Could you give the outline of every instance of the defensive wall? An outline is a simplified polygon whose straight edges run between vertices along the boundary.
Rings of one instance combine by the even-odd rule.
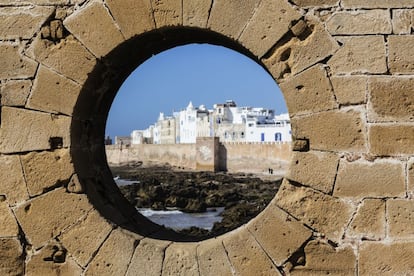
[[[269,167],[273,169],[275,173],[285,171],[289,163],[292,153],[290,143],[239,143],[220,143],[218,146],[218,160],[209,163],[210,167],[206,170],[218,171],[262,173],[268,171]],[[179,168],[197,170],[197,155],[197,144],[140,144],[127,147],[116,145],[105,146],[107,161],[110,166],[115,166],[132,164],[141,162],[145,165],[168,165]],[[208,152],[214,152],[214,146],[208,147]]]
[[[413,0],[93,0],[0,0],[0,67],[1,103],[0,140],[0,275],[313,275],[324,274],[347,275],[409,275],[414,273],[414,198],[414,93]],[[118,88],[131,71],[154,54],[178,45],[204,42],[228,47],[248,56],[264,67],[280,85],[290,113],[294,140],[292,161],[281,188],[267,208],[247,224],[232,232],[204,241],[187,241],[138,215],[120,194],[113,181],[106,162],[103,142],[105,123],[109,108]]]

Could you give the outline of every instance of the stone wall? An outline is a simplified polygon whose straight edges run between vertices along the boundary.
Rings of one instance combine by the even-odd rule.
[[[0,217],[0,275],[233,275],[329,274],[348,275],[408,275],[414,272],[411,256],[414,252],[414,138],[414,95],[413,91],[414,71],[413,0],[245,0],[27,0],[0,0],[0,91],[1,95],[0,128]],[[263,66],[279,84],[284,94],[291,117],[294,153],[290,168],[280,190],[265,211],[247,224],[234,231],[210,240],[185,242],[183,238],[145,220],[129,205],[116,188],[107,166],[103,142],[105,122],[112,101],[120,85],[133,69],[158,52],[187,43],[210,43],[228,47],[248,56]]]
[[[197,157],[198,147],[196,144],[161,144],[157,145],[151,144],[146,144],[132,145],[129,147],[121,147],[118,145],[105,146],[107,159],[109,166],[115,166],[143,162],[144,165],[168,165],[187,169],[214,170],[222,170],[232,172],[248,172],[257,173],[268,172],[268,168],[272,168],[274,173],[283,174],[285,173],[292,155],[291,147],[291,143],[220,143],[220,145],[215,149],[217,153],[216,160],[207,163],[208,167],[196,167],[201,158]],[[213,145],[208,143],[208,148],[213,152]]]

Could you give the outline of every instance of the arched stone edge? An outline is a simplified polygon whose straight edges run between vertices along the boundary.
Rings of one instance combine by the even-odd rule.
[[[11,126],[16,127],[16,125],[22,129],[27,129],[26,126],[31,123],[33,118],[36,117],[35,122],[38,122],[39,126],[35,125],[34,127],[38,129],[44,129],[37,138],[38,138],[37,142],[30,144],[27,140],[10,148],[7,142],[5,146],[3,142],[2,152],[7,153],[37,151],[49,150],[53,145],[57,143],[58,147],[63,147],[63,151],[69,146],[69,139],[63,139],[49,140],[48,138],[54,137],[55,138],[68,138],[69,134],[64,132],[67,130],[68,123],[66,118],[63,114],[70,115],[70,111],[67,111],[68,107],[64,104],[61,109],[55,107],[60,105],[57,103],[49,103],[46,107],[41,98],[41,92],[35,94],[37,87],[44,84],[44,79],[50,79],[52,76],[58,79],[62,79],[71,88],[67,91],[74,91],[73,95],[76,95],[76,91],[82,83],[82,78],[84,74],[77,75],[80,71],[89,72],[90,68],[86,69],[75,67],[77,72],[60,72],[66,68],[73,68],[75,65],[67,66],[63,66],[59,69],[57,64],[53,64],[53,58],[49,59],[48,57],[42,58],[38,56],[33,57],[42,64],[37,71],[31,97],[26,105],[29,111],[25,111],[12,107],[7,107],[3,108],[3,122],[5,122],[4,129],[2,134],[4,138],[3,141],[9,141],[18,136],[13,136],[13,132],[8,130]],[[257,56],[261,56],[263,53],[262,59],[271,73],[278,79],[281,84],[286,83],[286,86],[295,82],[295,77],[301,73],[305,74],[308,72],[308,68],[312,67],[313,72],[324,74],[324,59],[330,56],[335,50],[333,47],[325,57],[318,56],[309,58],[309,65],[296,65],[300,63],[298,60],[303,61],[298,57],[303,57],[307,51],[301,51],[307,44],[297,48],[297,54],[292,56],[292,52],[295,53],[294,49],[288,49],[289,41],[293,48],[302,41],[300,37],[302,33],[299,31],[294,31],[298,33],[297,37],[298,39],[295,43],[290,42],[296,38],[290,39],[283,38],[279,41],[284,43],[273,48],[271,44],[271,50],[264,53],[262,49],[257,49]],[[301,107],[297,108],[295,105],[295,100],[288,101],[289,110],[298,110],[298,121],[297,126],[301,122],[305,125],[310,122],[319,122],[321,118],[320,112],[329,112],[334,109],[338,108],[333,101],[329,99],[331,95],[326,98],[328,103],[324,103],[323,107],[315,107],[319,110],[312,110],[314,108],[314,104],[309,107]],[[72,40],[73,44],[69,46],[78,47],[83,52],[85,56],[94,56],[100,58],[100,54],[110,51],[112,46],[100,45],[88,45],[88,42],[82,41],[80,33],[78,37],[68,37],[66,41]],[[323,137],[322,140],[315,148],[311,142],[311,148],[314,150],[331,151],[335,154],[335,151],[343,151],[350,148],[356,151],[360,151],[364,147],[357,143],[356,145],[352,144],[350,145],[348,141],[344,141],[339,144],[327,144]],[[154,25],[162,29],[162,26],[175,25],[180,25],[179,20],[178,23],[173,23],[175,19],[171,21],[168,16],[170,9],[159,7],[154,9]],[[84,8],[80,9],[79,13],[86,12],[88,8],[98,12],[108,11],[107,8],[110,8],[109,18],[113,20],[116,16],[115,7],[111,11],[110,5],[109,1],[105,7],[100,3],[87,3]],[[250,22],[255,22],[251,19],[247,25],[243,27],[239,36],[236,31],[234,31],[233,26],[229,27],[228,34],[229,36],[234,38],[237,36],[239,40],[243,45],[243,34],[248,33]],[[295,129],[296,133],[303,131],[304,135],[296,135],[298,138],[302,136],[306,143],[308,137],[317,137],[317,134],[306,132],[306,127],[300,125]],[[54,194],[59,189],[47,192],[50,189],[54,189],[56,182],[47,187],[42,189],[46,192],[45,196],[41,195],[38,200],[36,195],[29,195],[33,198],[32,201],[39,200],[44,197],[53,192]],[[343,114],[344,116],[339,115],[340,119],[345,116],[344,120],[358,120],[359,116],[358,115],[348,111]],[[207,19],[207,26],[213,30],[215,28],[219,29],[214,22]],[[305,21],[299,21],[296,27],[300,30],[304,29],[299,26],[305,22],[306,26],[310,19],[306,18]],[[252,18],[257,15],[260,10],[259,6],[254,6],[255,11],[250,14],[254,14]],[[255,52],[252,46],[248,47],[249,43],[250,42],[246,41],[244,43],[254,54]],[[33,133],[31,131],[20,136],[33,137]],[[295,86],[295,89],[303,89],[306,85],[300,84]],[[119,19],[119,22],[115,23],[113,29],[117,29],[121,24]],[[326,188],[316,188],[326,192],[333,189]],[[226,33],[226,27],[220,26],[224,28],[219,30],[222,33]],[[114,36],[126,38],[129,35],[121,33],[121,36]],[[282,89],[286,93],[293,90],[288,88]],[[204,20],[193,24],[201,24],[204,28]],[[69,23],[64,24],[68,30],[71,28]],[[322,61],[322,65],[312,66],[318,62]],[[48,87],[58,85],[56,81],[54,84],[46,85]],[[12,117],[23,118],[22,120],[13,120]],[[268,10],[263,8],[261,12],[263,13],[268,12]],[[76,174],[72,173],[72,178],[76,180]],[[72,18],[77,18],[76,11],[72,16]],[[332,42],[331,37],[327,36],[328,42]],[[295,34],[293,29],[287,32]],[[107,32],[96,32],[104,35]],[[314,43],[317,45],[322,42],[319,41]],[[85,67],[92,66],[91,64],[86,64]],[[59,59],[64,57],[57,54]],[[210,12],[214,11],[213,7],[209,7],[211,8]],[[322,34],[326,35],[326,32],[322,30]],[[265,4],[269,4],[270,2],[263,1]],[[47,113],[57,114],[51,116]],[[250,27],[253,33],[254,27]],[[244,35],[245,38],[252,36]],[[218,14],[220,9],[216,8]],[[91,63],[95,62],[93,57]],[[305,27],[305,34],[308,27]],[[337,46],[333,41],[332,45]],[[290,73],[293,77],[288,77]],[[34,111],[39,109],[41,112]],[[314,111],[318,114],[313,115]],[[27,117],[28,121],[23,120]],[[31,155],[37,155],[36,152]],[[39,89],[40,92],[45,90]],[[175,10],[177,9],[173,9],[173,15]],[[210,18],[214,18],[212,14]],[[316,27],[320,26],[316,23]],[[48,73],[49,77],[45,77]],[[327,75],[326,77],[321,79],[327,79]],[[39,100],[35,100],[37,96]],[[330,73],[325,71],[325,74]],[[311,140],[318,140],[316,139],[308,139]],[[112,4],[116,7],[118,5]],[[64,89],[66,92],[66,85]],[[15,139],[20,141],[22,139]],[[222,5],[226,6],[223,2]],[[87,57],[86,60],[90,61]],[[64,62],[70,62],[69,60]],[[47,125],[49,127],[43,127]],[[59,142],[63,140],[63,143]],[[67,182],[68,178],[65,179]],[[184,23],[184,18],[182,20]],[[321,153],[316,153],[317,155]]]

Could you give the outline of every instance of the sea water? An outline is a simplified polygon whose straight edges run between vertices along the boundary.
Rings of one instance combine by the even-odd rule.
[[[207,208],[207,211],[202,213],[186,213],[182,212],[177,209],[172,208],[165,210],[154,210],[147,208],[136,208],[140,213],[155,223],[171,228],[175,230],[180,230],[189,228],[193,226],[208,230],[211,230],[215,222],[221,222],[222,218],[220,215],[223,211],[225,207],[219,207],[217,208]],[[129,185],[136,183],[139,183],[139,181],[134,181],[115,177],[114,180],[118,186]]]

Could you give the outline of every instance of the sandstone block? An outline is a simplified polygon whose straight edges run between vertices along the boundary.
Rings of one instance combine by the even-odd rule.
[[[17,237],[19,234],[19,229],[15,218],[11,210],[8,205],[7,201],[0,201],[0,221],[2,222],[0,225],[0,237]]]
[[[314,7],[314,6],[318,7],[335,6],[338,4],[338,0],[292,0],[293,3],[301,7]]]
[[[2,22],[0,29],[0,39],[31,39],[34,35],[36,31],[40,29],[41,25],[50,17],[54,9],[50,7],[42,7],[29,6],[25,7],[4,7],[0,8],[0,22]]]
[[[341,239],[345,229],[351,217],[353,210],[349,204],[337,198],[327,195],[306,187],[297,187],[292,185],[286,180],[284,180],[276,196],[276,204],[281,208],[293,216],[333,241],[338,241]]]
[[[348,229],[346,234],[348,237],[357,238],[363,240],[381,240],[385,238],[386,221],[385,214],[385,201],[381,199],[365,199],[360,205],[357,212]]]
[[[29,1],[13,0],[0,0],[0,5],[12,5],[10,4],[16,5],[20,5],[29,3],[35,5],[65,5],[69,4],[69,0],[30,0],[30,3]],[[75,0],[78,1],[80,0]]]
[[[334,35],[346,35],[369,34],[390,34],[392,31],[391,16],[389,11],[385,10],[361,10],[363,11],[347,12],[342,12],[334,13],[326,22],[328,31]]]
[[[156,27],[159,28],[167,26],[173,26],[182,25],[182,0],[172,0],[168,1],[156,0],[151,0],[154,17],[155,19]]]
[[[33,255],[27,264],[26,269],[26,275],[30,276],[43,275],[82,275],[82,268],[77,265],[75,261],[68,256],[67,255],[66,249],[62,247],[59,243],[55,242],[51,242]]]
[[[0,274],[3,275],[16,276],[24,274],[24,261],[23,250],[22,246],[17,238],[2,238],[0,241]]]
[[[255,275],[259,270],[262,275],[281,275],[277,269],[254,238],[247,229],[243,227],[235,231],[224,237],[223,242],[225,248],[236,275]]]
[[[389,224],[389,234],[390,238],[395,239],[408,239],[414,237],[414,201],[410,200],[391,199],[387,201],[387,220]]]
[[[235,39],[239,37],[250,18],[252,17],[260,1],[256,0],[247,1],[233,0],[214,0],[212,5],[209,19],[208,23],[208,27],[212,30]]]
[[[413,61],[414,63],[414,56],[413,58],[414,51],[410,45],[412,43],[414,43],[414,36],[410,35],[405,36],[391,36],[388,38],[389,56],[389,65],[391,73],[402,74],[411,74],[414,69]]]
[[[31,109],[39,110],[54,113],[60,113],[68,115],[72,115],[77,99],[81,90],[81,86],[76,83],[41,66],[40,66],[29,98],[26,106]]]
[[[141,275],[152,276],[157,276],[161,275],[164,257],[165,250],[171,242],[168,241],[156,240],[148,238],[143,238],[140,242],[137,248],[136,248],[127,272],[126,275],[129,276]]]
[[[365,150],[365,124],[362,117],[362,114],[356,110],[350,109],[352,110],[340,111],[330,111],[317,113],[306,117],[297,117],[291,118],[293,135],[299,139],[309,139],[310,149],[315,150],[344,151],[361,151]]]
[[[371,162],[363,161],[349,162],[342,160],[339,165],[338,174],[335,186],[334,195],[340,197],[349,197],[355,199],[359,199],[367,197],[399,197],[405,195],[405,173],[404,164],[397,162],[379,161]]]
[[[412,19],[413,19],[414,12],[413,10],[403,9],[395,9],[397,10],[392,10],[392,18],[393,34],[411,34]]]
[[[85,268],[99,248],[108,236],[112,229],[112,225],[105,220],[96,210],[93,210],[81,221],[70,228],[62,234],[59,238],[65,248],[67,248],[73,258],[83,267]]]
[[[414,7],[414,1],[412,0],[402,0],[398,1],[390,0],[365,1],[357,0],[342,0],[342,4],[344,8],[407,8]]]
[[[344,73],[377,73],[387,73],[386,56],[386,51],[384,39],[382,36],[348,36],[346,37],[336,37],[343,45],[333,56],[328,62],[329,66],[335,74]],[[369,49],[369,54],[367,54],[367,49]]]
[[[338,107],[338,106],[335,100],[331,84],[327,75],[327,73],[323,67],[317,65],[293,77],[287,79],[279,85],[284,94],[287,106],[288,106],[290,115],[294,116],[298,114],[302,114],[311,113],[333,109]]]
[[[342,275],[356,275],[356,257],[352,248],[350,247],[335,248],[325,242],[315,240],[309,242],[305,247],[306,264],[303,266],[296,266],[290,273],[290,275],[313,275],[317,274]]]
[[[96,58],[77,40],[71,35],[70,35],[61,40],[56,44],[39,37],[35,38],[30,47],[27,54],[29,55],[41,63],[53,69],[67,77],[80,83],[84,82],[88,77],[88,75],[96,64]]]
[[[205,28],[207,24],[208,18],[210,13],[210,9],[212,4],[212,0],[183,0],[183,26],[200,27]]]
[[[59,143],[59,147],[67,147],[70,142],[70,138],[69,133],[71,120],[70,117],[65,116],[53,115],[41,112],[9,107],[3,107],[1,113],[0,144],[0,152],[5,153],[21,152],[37,150],[45,150],[53,148],[52,142],[51,138],[56,137]]]
[[[270,204],[269,206],[247,225],[247,227],[260,245],[277,266],[282,266],[284,262],[288,259],[312,236],[312,232],[301,223],[276,206],[275,204]],[[276,227],[278,231],[274,231]]]
[[[360,247],[358,267],[359,275],[410,275],[414,270],[414,264],[411,257],[414,253],[414,242],[388,243],[365,242]]]
[[[197,255],[199,267],[200,275],[216,275],[229,276],[233,275],[231,267],[227,256],[223,246],[222,239],[220,238],[215,238],[201,242],[197,249]]]
[[[123,1],[117,0],[106,0],[107,6],[108,4],[110,10],[116,21],[120,27],[122,32],[127,39],[137,35],[141,34],[154,28],[155,24],[152,12],[150,0],[138,0],[140,1],[132,0]]]
[[[21,79],[32,78],[36,72],[37,66],[36,62],[24,56],[20,53],[21,49],[21,45],[16,43],[6,42],[0,42],[0,56],[2,57],[0,60],[0,68],[3,68],[0,71],[0,79],[8,79],[12,78],[17,79],[17,78]]]
[[[101,3],[96,2],[92,2],[85,7],[72,14],[64,20],[64,26],[98,58],[102,57],[109,53],[111,50],[125,40],[109,13]]]
[[[289,41],[273,51],[271,51],[263,57],[262,61],[268,68],[273,77],[280,80],[290,75],[294,75],[315,64],[333,54],[338,48],[338,44],[325,29],[323,25],[318,22],[315,18],[309,17],[298,36],[293,37]]]
[[[282,1],[274,1],[266,0],[261,2],[251,19],[242,33],[239,39],[240,42],[253,53],[260,58],[278,41],[282,38],[282,36],[288,32],[292,21],[297,21],[302,15],[292,7],[288,2]]]
[[[190,276],[199,274],[198,270],[197,255],[196,251],[198,243],[173,243],[165,250],[165,256],[163,265],[162,276],[167,275],[172,276],[177,275]]]
[[[3,84],[1,88],[1,98],[0,98],[2,106],[25,106],[28,96],[29,96],[32,83],[30,80],[18,80],[14,81],[8,81]]]
[[[0,195],[5,195],[9,204],[14,205],[23,201],[29,198],[25,181],[19,157],[16,155],[4,155],[0,157],[0,179],[4,179],[3,180],[0,186]]]
[[[378,121],[382,122],[389,121],[414,121],[414,78],[396,77],[375,77],[370,78],[368,88],[370,97],[368,117],[370,121]]]
[[[414,126],[410,125],[392,124],[376,124],[369,127],[369,136],[370,150],[371,154],[379,156],[397,156],[403,154],[412,154],[414,146],[414,139],[411,138],[414,137]]]
[[[408,192],[411,196],[412,195],[414,194],[414,158],[411,158],[408,162],[408,166],[407,164],[408,170]]]
[[[343,106],[352,105],[362,104],[366,103],[367,86],[367,82],[368,78],[363,76],[336,76],[330,78],[334,91],[335,96],[338,103]]]
[[[82,195],[66,193],[64,189],[60,188],[38,197],[16,208],[15,213],[19,223],[26,235],[26,239],[36,248],[41,246],[50,239],[59,235],[64,230],[72,225],[88,212],[92,207],[88,201],[86,195]]]
[[[332,191],[338,166],[339,159],[337,155],[332,153],[328,153],[311,151],[312,152],[294,152],[290,166],[286,176],[289,179],[325,193],[329,193]]]
[[[129,264],[139,240],[143,238],[126,230],[119,229],[115,229],[110,235],[100,249],[97,254],[87,268],[85,275],[125,275]]]

